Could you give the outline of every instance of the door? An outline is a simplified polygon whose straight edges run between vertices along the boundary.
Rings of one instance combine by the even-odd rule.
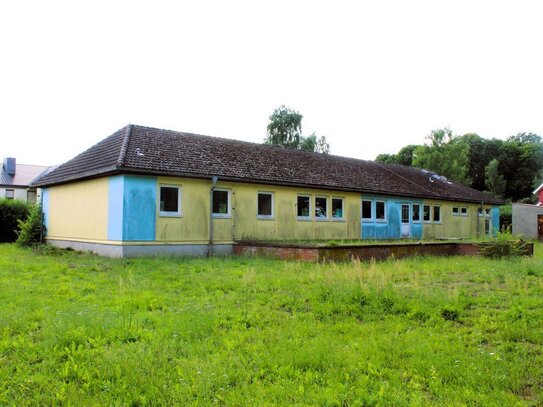
[[[538,215],[538,238],[539,240],[543,240],[543,215]]]
[[[409,238],[410,236],[410,205],[408,204],[402,204],[401,207],[401,237],[404,238]]]

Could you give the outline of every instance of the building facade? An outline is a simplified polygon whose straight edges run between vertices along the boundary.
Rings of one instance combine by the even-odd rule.
[[[47,232],[47,241],[58,246],[90,251],[114,257],[163,254],[182,255],[205,255],[211,246],[214,253],[231,253],[233,243],[242,240],[274,240],[289,241],[363,239],[429,239],[491,236],[499,230],[499,201],[481,193],[420,170],[397,166],[386,166],[370,162],[242,142],[133,126],[128,126],[40,179]]]

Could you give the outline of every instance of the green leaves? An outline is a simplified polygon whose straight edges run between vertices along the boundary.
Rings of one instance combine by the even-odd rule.
[[[269,123],[267,127],[268,136],[265,140],[265,144],[284,146],[288,148],[300,149],[313,152],[325,153],[326,154],[330,152],[330,147],[324,135],[319,137],[314,133],[307,137],[302,135],[302,120],[303,116],[298,112],[283,105],[273,111],[269,119]]]

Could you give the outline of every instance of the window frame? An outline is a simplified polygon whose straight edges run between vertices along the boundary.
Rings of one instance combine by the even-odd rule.
[[[422,222],[421,210],[421,206],[423,206],[419,203],[412,203],[411,208],[411,222],[413,223],[417,223],[417,224]],[[417,220],[414,219],[415,209],[414,211],[415,206],[418,207],[418,211],[417,211],[419,219]]]
[[[182,186],[173,184],[159,184],[159,192],[158,201],[159,217],[182,217]],[[161,198],[161,192],[162,188],[172,188],[177,189],[178,193],[178,201],[177,206],[178,210],[174,212],[175,211],[164,211],[160,210]]]
[[[257,212],[256,210],[257,215],[257,219],[269,220],[274,218],[275,213],[274,208],[275,199],[274,198],[274,192],[270,191],[257,191]],[[259,195],[269,195],[271,198],[271,214],[269,215],[263,215],[259,214]]]
[[[375,221],[378,222],[386,222],[387,220],[387,201],[385,200],[375,200]],[[382,203],[383,205],[383,216],[382,218],[378,218],[377,215],[377,207],[378,203]]]
[[[442,223],[442,210],[441,205],[433,205],[432,210],[431,218],[433,223],[437,223],[438,224]],[[436,210],[437,208],[439,211],[439,220],[435,220],[435,216]]]
[[[312,215],[311,217],[312,211],[312,206],[311,204],[312,200],[312,196],[307,194],[299,194],[297,195],[296,206],[296,214],[297,220],[306,221],[312,220]],[[308,198],[308,202],[309,206],[308,215],[306,216],[298,215],[298,211],[299,207],[298,202],[299,198]]]
[[[214,199],[211,203],[211,207],[212,217],[215,218],[231,218],[232,216],[231,194],[231,190],[226,188],[214,188],[212,193],[217,192],[227,192],[227,213],[217,213],[213,212],[213,207]]]
[[[332,196],[331,201],[331,217],[332,221],[341,221],[345,220],[344,213],[344,198],[342,197],[336,197]],[[333,202],[334,200],[338,200],[341,201],[341,217],[338,217],[334,216],[333,207]]]
[[[10,188],[6,188],[5,193],[5,198],[8,199],[15,199],[15,189]],[[10,196],[8,196],[8,192],[11,192],[12,195]]]
[[[452,215],[455,216],[459,216],[460,214],[460,207],[452,207]]]
[[[460,207],[460,216],[467,217],[468,215],[468,208],[466,207]]]
[[[328,196],[319,195],[315,195],[314,200],[314,206],[313,211],[314,217],[316,221],[325,221],[329,220],[328,201]],[[326,204],[326,216],[322,217],[323,216],[317,216],[316,212],[317,210],[317,199],[324,199]]]
[[[374,207],[373,200],[369,199],[362,199],[361,202],[361,218],[363,222],[373,222],[374,220]],[[370,206],[370,217],[364,217],[364,202],[369,202]]]
[[[422,219],[423,223],[432,223],[433,213],[432,209],[432,205],[427,204],[423,204]],[[428,209],[428,219],[425,219],[425,210],[426,206]]]

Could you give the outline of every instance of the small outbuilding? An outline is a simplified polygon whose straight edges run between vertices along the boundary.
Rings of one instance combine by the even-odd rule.
[[[518,203],[512,203],[512,234],[519,235],[527,239],[536,239],[543,240],[543,206],[539,205],[522,204]]]

